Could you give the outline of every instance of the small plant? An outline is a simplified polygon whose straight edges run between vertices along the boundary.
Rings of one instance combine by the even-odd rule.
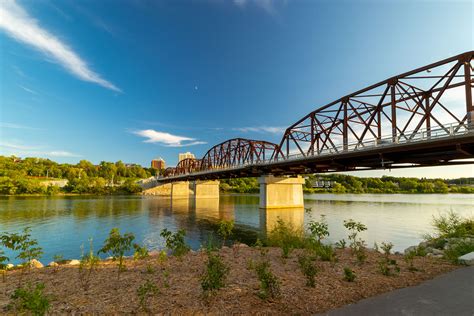
[[[154,274],[155,272],[155,270],[151,264],[147,264],[146,269],[146,273],[149,274]]]
[[[470,241],[461,241],[452,245],[445,251],[444,256],[447,259],[453,262],[454,263],[459,263],[458,258],[463,255],[474,251],[474,242]]]
[[[144,284],[140,285],[138,289],[137,290],[137,295],[139,299],[139,304],[142,309],[148,312],[148,301],[151,296],[159,294],[159,290],[157,286],[152,282],[148,279]]]
[[[213,251],[217,251],[219,249],[214,236],[211,232],[210,236],[209,234],[207,240],[202,246],[201,244],[201,248],[207,252]]]
[[[276,276],[272,272],[270,269],[270,264],[268,260],[263,260],[258,263],[255,266],[256,273],[258,278],[260,282],[260,290],[258,296],[263,299],[279,297],[280,293],[280,282]]]
[[[125,270],[125,266],[123,262],[124,256],[126,252],[130,251],[132,247],[132,243],[135,237],[132,233],[126,233],[122,236],[118,228],[112,228],[109,234],[109,236],[104,242],[103,246],[98,252],[98,254],[102,253],[106,254],[107,253],[112,256],[114,261],[118,260],[118,278],[120,278],[120,273]]]
[[[454,237],[457,238],[461,237],[465,237],[469,235],[474,235],[474,219],[464,219],[456,213],[451,211],[446,214],[438,217],[433,217],[433,225],[438,232],[439,237],[450,238]]]
[[[220,256],[216,255],[211,252],[207,252],[208,260],[205,271],[201,278],[201,286],[205,294],[206,293],[211,293],[225,286],[225,281],[227,276],[229,272],[229,267],[225,264]]]
[[[234,221],[232,220],[229,221],[223,220],[219,222],[218,235],[222,238],[222,246],[224,246],[226,241],[232,234],[234,227]]]
[[[315,277],[318,271],[312,260],[310,256],[304,255],[300,255],[298,258],[298,262],[301,270],[304,275],[305,275],[306,279],[306,285],[310,287],[315,287],[316,282],[315,281]]]
[[[268,251],[268,249],[264,247],[263,243],[258,237],[254,245],[254,247],[258,249],[260,252],[261,257],[265,257],[267,255]]]
[[[351,219],[344,221],[344,227],[349,230],[349,234],[348,238],[350,242],[350,247],[353,253],[356,257],[359,263],[363,263],[367,256],[365,252],[365,241],[359,238],[358,239],[358,234],[363,231],[367,230],[367,227],[363,224],[359,222],[355,222],[355,221]]]
[[[334,248],[330,245],[325,245],[321,243],[322,244],[317,244],[312,247],[313,252],[314,250],[315,255],[319,257],[322,261],[328,261],[332,262],[336,261],[335,253],[334,252]]]
[[[169,289],[170,285],[168,281],[169,275],[169,271],[166,269],[164,269],[163,272],[163,279],[164,287]]]
[[[30,283],[26,286],[17,288],[11,296],[11,302],[8,306],[9,309],[22,314],[44,315],[46,314],[50,307],[50,297],[44,293],[45,285],[42,283],[38,283],[34,288]]]
[[[310,231],[310,235],[312,240],[318,242],[316,243],[321,243],[322,240],[329,235],[328,225],[325,218],[325,215],[321,215],[321,219],[318,223],[318,221],[310,221],[308,224],[308,230]]]
[[[379,247],[377,243],[378,242],[374,242],[374,248],[373,249],[377,252],[379,252]]]
[[[400,269],[396,261],[397,260],[391,260],[381,259],[383,260],[379,261],[379,270],[383,275],[388,276],[392,276],[398,274],[400,271]]]
[[[388,243],[382,242],[381,247],[382,250],[386,258],[388,259],[390,254],[393,247],[393,243],[389,242]]]
[[[356,276],[355,272],[351,269],[349,267],[345,267],[344,270],[344,280],[345,280],[349,282],[353,282],[355,280]]]
[[[173,233],[165,228],[160,234],[160,236],[164,238],[166,243],[166,247],[170,250],[171,250],[174,256],[180,257],[185,254],[190,250],[190,248],[185,242],[185,238],[186,232],[183,230],[178,230],[177,232]]]
[[[9,258],[4,255],[4,252],[1,248],[0,251],[0,271],[2,274],[2,279],[4,283],[6,281],[6,277],[7,263],[9,260]]]
[[[147,258],[149,255],[148,249],[144,246],[140,246],[140,245],[135,243],[134,245],[133,243],[133,247],[135,251],[134,254],[134,259],[137,260],[141,260]]]
[[[341,249],[345,249],[346,247],[346,240],[344,239],[342,239],[337,242],[336,243],[336,248]]]
[[[84,245],[81,245],[81,258],[79,266],[79,280],[82,287],[84,291],[87,291],[89,288],[92,275],[94,271],[97,267],[100,261],[99,257],[95,256],[93,249],[93,239],[89,237],[89,251],[86,255],[84,252]]]
[[[18,251],[16,258],[21,260],[22,272],[19,281],[20,285],[22,279],[24,270],[30,268],[33,259],[39,259],[43,253],[42,248],[38,246],[38,243],[36,239],[32,239],[30,234],[31,230],[29,227],[25,227],[22,233],[5,233],[0,235],[0,239],[5,247],[14,251]]]
[[[280,247],[282,250],[282,258],[288,258],[292,250],[298,248],[302,248],[305,246],[305,242],[303,232],[294,228],[290,223],[286,223],[279,217],[275,226],[271,231],[268,236],[267,241],[268,245]]]
[[[168,258],[166,251],[162,250],[159,253],[158,258],[158,262],[160,265],[164,265],[165,262],[167,262]]]
[[[63,263],[64,262],[64,258],[62,254],[55,254],[53,257],[53,261],[59,264],[59,263]]]
[[[413,272],[418,270],[414,265],[414,259],[416,255],[416,251],[411,251],[406,254],[405,253],[404,259],[405,261],[408,265],[408,270]]]

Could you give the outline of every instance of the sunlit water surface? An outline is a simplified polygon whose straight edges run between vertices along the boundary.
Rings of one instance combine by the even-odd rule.
[[[137,242],[145,244],[149,249],[157,249],[163,246],[163,241],[160,237],[160,231],[165,228],[172,230],[185,229],[187,242],[195,249],[207,240],[211,232],[216,231],[217,223],[222,219],[235,220],[236,230],[235,238],[247,243],[253,243],[259,235],[264,235],[272,228],[278,217],[300,226],[324,214],[329,225],[330,235],[328,241],[335,242],[348,236],[343,226],[343,220],[351,218],[367,225],[368,231],[361,235],[371,247],[375,242],[390,241],[395,245],[394,250],[402,250],[421,241],[423,234],[434,232],[431,225],[432,217],[452,210],[466,217],[474,217],[474,195],[458,194],[402,195],[365,194],[357,195],[313,194],[305,196],[305,206],[307,210],[293,210],[263,211],[258,208],[259,197],[255,195],[221,195],[220,199],[208,199],[198,200],[188,199],[171,201],[165,198],[133,196],[29,197],[0,197],[0,232],[16,232],[28,226],[32,228],[32,234],[39,242],[44,251],[41,261],[45,263],[50,262],[55,254],[61,254],[66,258],[79,258],[82,243],[88,248],[88,239],[92,237],[95,250],[99,249],[111,228],[119,227],[122,232],[131,232],[135,234]],[[10,257],[15,256],[7,252]]]

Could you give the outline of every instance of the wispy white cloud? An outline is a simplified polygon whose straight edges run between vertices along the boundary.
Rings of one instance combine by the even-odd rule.
[[[258,127],[249,127],[233,128],[232,130],[241,132],[246,133],[250,132],[265,133],[269,133],[276,134],[283,133],[286,129],[286,127],[278,127],[264,126],[260,126]]]
[[[3,122],[0,122],[0,128],[4,128],[21,129],[27,129],[38,130],[39,128],[32,127],[19,124]]]
[[[182,136],[174,135],[166,132],[162,132],[151,129],[147,129],[145,130],[140,130],[130,131],[134,134],[146,138],[143,142],[150,143],[157,143],[162,144],[168,147],[180,147],[191,146],[195,145],[206,144],[206,142],[196,140],[195,138],[186,137]]]
[[[62,150],[49,150],[41,146],[37,146],[27,145],[17,143],[9,142],[0,142],[0,153],[6,155],[24,156],[45,157],[63,157],[67,158],[80,157],[82,156],[68,151]]]
[[[44,53],[62,66],[72,74],[82,80],[94,83],[117,92],[121,92],[120,89],[110,82],[104,79],[98,74],[91,70],[85,61],[67,45],[48,31],[40,26],[37,20],[29,16],[25,10],[13,0],[2,0],[0,3],[0,29],[2,29],[10,36],[18,41],[25,43]]]
[[[274,7],[275,0],[233,0],[233,3],[237,6],[241,8],[245,8],[248,4],[253,4],[261,8],[266,12],[269,14],[274,15],[276,12],[275,5]]]
[[[35,91],[31,89],[21,85],[18,85],[20,88],[29,93],[36,95],[37,95],[39,94]]]

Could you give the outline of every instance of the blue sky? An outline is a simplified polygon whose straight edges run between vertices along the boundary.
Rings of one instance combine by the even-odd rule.
[[[284,129],[309,112],[341,96],[397,74],[474,48],[474,13],[472,1],[334,1],[256,0],[148,1],[144,0],[114,1],[31,0],[27,1],[1,0],[0,5],[0,154],[47,157],[62,162],[76,162],[81,159],[132,162],[147,165],[152,158],[161,156],[171,165],[176,164],[178,152],[190,151],[201,157],[213,144],[238,136],[279,142]],[[359,173],[359,175],[377,175],[381,174],[448,177],[474,176],[474,167],[470,166],[412,169],[403,171]]]

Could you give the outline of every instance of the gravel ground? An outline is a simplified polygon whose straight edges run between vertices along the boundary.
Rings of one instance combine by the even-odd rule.
[[[83,289],[79,280],[79,267],[62,265],[57,268],[45,268],[32,270],[24,277],[24,282],[44,282],[47,292],[52,298],[50,313],[120,314],[126,313],[217,314],[269,314],[276,315],[321,313],[341,306],[396,289],[415,285],[457,268],[448,262],[441,259],[422,257],[415,258],[414,265],[419,271],[410,272],[402,256],[391,255],[391,259],[397,260],[401,272],[394,276],[384,276],[379,272],[378,263],[384,255],[370,250],[365,264],[358,264],[348,249],[336,251],[337,259],[336,263],[315,261],[318,271],[315,288],[305,287],[305,279],[300,270],[297,257],[303,250],[294,250],[288,259],[281,259],[281,249],[270,247],[267,256],[271,264],[271,269],[281,282],[281,296],[275,299],[263,300],[257,296],[259,284],[255,271],[249,268],[250,260],[259,261],[261,257],[259,249],[242,246],[220,249],[221,255],[230,268],[225,287],[209,298],[203,296],[200,284],[200,278],[205,268],[207,257],[204,252],[192,252],[179,259],[170,256],[167,261],[160,263],[156,255],[137,262],[129,258],[126,262],[127,269],[118,280],[116,263],[111,261],[102,262],[91,277],[89,290]],[[0,282],[0,312],[6,313],[12,292],[18,286],[20,271],[8,271],[5,282]],[[159,293],[149,298],[146,311],[140,307],[137,288],[149,280],[158,286]],[[353,283],[343,280],[343,267],[349,267],[354,270],[357,277]]]

